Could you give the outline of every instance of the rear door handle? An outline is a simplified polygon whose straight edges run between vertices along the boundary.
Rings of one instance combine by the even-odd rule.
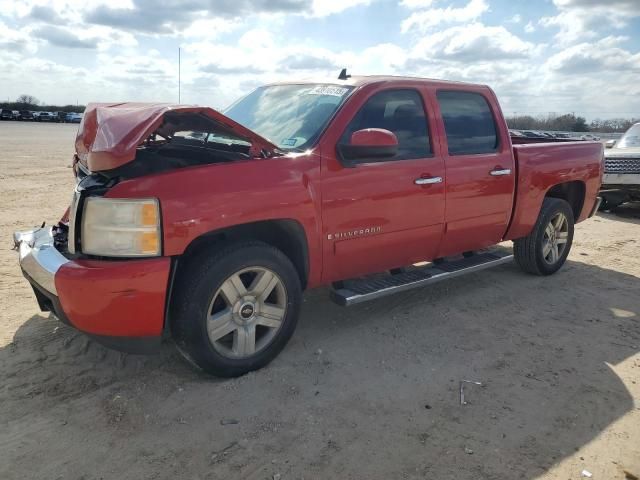
[[[427,185],[431,184],[442,183],[443,180],[442,177],[437,176],[439,177],[423,177],[415,179],[414,182],[417,185]]]
[[[510,175],[511,173],[511,169],[497,169],[490,171],[490,175],[493,176],[501,176]]]

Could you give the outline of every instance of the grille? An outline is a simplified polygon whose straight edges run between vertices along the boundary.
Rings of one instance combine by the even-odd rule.
[[[640,157],[636,158],[606,158],[605,162],[604,173],[640,173]]]

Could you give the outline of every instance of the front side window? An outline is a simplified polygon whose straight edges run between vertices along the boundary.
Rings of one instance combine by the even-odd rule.
[[[476,93],[456,91],[439,91],[437,96],[446,132],[449,155],[480,154],[495,152],[498,146],[498,138],[494,118],[488,103],[482,95]]]
[[[224,113],[229,117],[285,150],[303,150],[313,145],[334,113],[346,98],[353,87],[348,86],[324,84],[285,84],[260,87],[231,106]]]
[[[370,128],[379,128],[388,130],[394,133],[398,140],[398,154],[390,160],[411,159],[429,157],[432,153],[429,139],[427,121],[423,104],[420,94],[414,90],[386,90],[373,95],[361,108],[348,125],[340,140],[340,144],[348,144],[353,133],[358,130]]]

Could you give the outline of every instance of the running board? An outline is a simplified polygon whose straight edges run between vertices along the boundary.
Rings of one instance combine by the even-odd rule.
[[[464,258],[436,263],[432,263],[425,267],[418,267],[396,274],[387,274],[380,276],[347,280],[340,282],[340,288],[333,288],[330,293],[332,300],[339,305],[348,306],[434,283],[447,279],[475,272],[506,263],[512,261],[514,255],[508,250],[501,250],[475,254]]]

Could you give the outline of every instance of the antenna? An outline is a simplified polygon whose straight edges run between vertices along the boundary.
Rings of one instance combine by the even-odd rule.
[[[338,77],[339,80],[346,80],[352,76],[347,74],[347,69],[345,68],[343,68],[340,73]]]
[[[178,51],[178,102],[180,105],[181,101],[181,49],[179,46]]]

